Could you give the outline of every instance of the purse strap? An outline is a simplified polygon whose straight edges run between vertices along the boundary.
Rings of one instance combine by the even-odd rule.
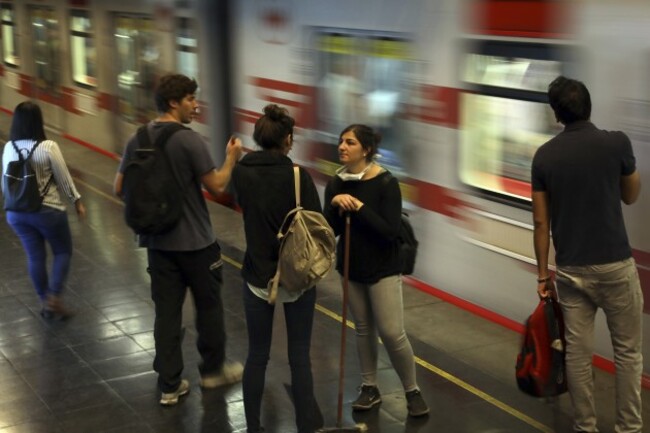
[[[298,165],[293,167],[294,179],[294,183],[295,197],[296,207],[301,207],[300,192],[300,174]]]
[[[300,195],[300,175],[298,166],[293,166],[294,182],[294,188],[296,208],[289,212],[285,217],[277,235],[278,240],[282,243],[285,235],[284,231],[287,222],[298,210],[301,206]],[[269,290],[269,296],[268,303],[274,305],[277,298],[281,272],[279,262],[275,273],[267,287]]]

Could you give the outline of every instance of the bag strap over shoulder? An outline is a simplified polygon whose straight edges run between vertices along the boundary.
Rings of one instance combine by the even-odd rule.
[[[294,187],[296,207],[286,215],[282,223],[278,232],[277,237],[281,245],[286,234],[284,229],[287,228],[287,223],[298,211],[301,206],[300,193],[300,173],[298,165],[293,167],[294,179]],[[281,275],[279,262],[275,273],[269,284],[269,296],[268,303],[272,305],[275,304],[279,286],[280,276]]]
[[[294,183],[295,197],[296,207],[300,207],[301,205],[301,201],[300,196],[301,198],[300,183],[300,173],[298,165],[293,167],[294,179]]]
[[[20,162],[29,160],[32,156],[37,147],[40,145],[41,141],[37,141],[29,152],[28,151],[27,157],[23,157],[21,149],[19,149],[13,140],[11,142],[13,147],[15,151],[18,155]]]
[[[155,142],[152,144],[148,129],[148,124],[140,127],[137,132],[137,140],[139,148],[144,149],[148,149],[159,148],[164,149],[164,146],[167,141],[173,134],[182,129],[188,129],[180,123],[173,122],[163,128],[156,138]]]

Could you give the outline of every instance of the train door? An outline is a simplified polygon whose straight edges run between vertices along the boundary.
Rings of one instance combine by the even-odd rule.
[[[114,35],[115,39],[115,71],[117,95],[118,100],[116,122],[116,149],[122,149],[127,139],[134,133],[138,126],[155,117],[156,111],[153,95],[158,65],[160,58],[160,50],[154,32],[153,20],[149,16],[128,14],[116,14]]]
[[[51,127],[59,131],[64,129],[65,114],[62,105],[61,85],[60,42],[59,22],[53,8],[38,6],[30,7],[29,15],[32,38],[32,57],[34,76],[34,98],[43,102],[41,106],[46,123]]]

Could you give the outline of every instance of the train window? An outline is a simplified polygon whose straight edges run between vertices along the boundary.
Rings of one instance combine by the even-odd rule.
[[[36,84],[38,88],[51,91],[58,89],[60,68],[59,61],[59,51],[58,22],[52,9],[37,7],[33,7],[31,11],[31,20],[33,36],[33,53],[35,65],[35,74]]]
[[[365,123],[379,131],[382,136],[380,151],[382,164],[399,173],[403,171],[404,161],[403,143],[399,138],[400,116],[407,89],[406,78],[410,65],[410,40],[398,35],[326,30],[317,34],[316,43],[318,78],[317,113],[320,133],[324,142],[336,145],[340,131],[350,123]]]
[[[14,19],[14,12],[11,4],[2,3],[0,5],[0,9],[2,29],[3,50],[4,56],[3,56],[5,64],[13,66],[19,66],[18,44],[17,37],[17,31]]]
[[[527,204],[531,199],[530,172],[532,159],[537,148],[556,134],[560,130],[553,113],[547,103],[546,90],[549,83],[562,72],[565,66],[561,54],[553,47],[537,44],[526,44],[490,41],[477,44],[465,56],[461,72],[467,91],[461,95],[460,144],[459,170],[461,182],[497,197],[503,197]]]
[[[83,10],[73,10],[71,18],[71,44],[73,80],[81,85],[95,87],[97,84],[97,64],[96,49],[93,38],[92,25],[91,19],[88,12]]]
[[[177,52],[176,63],[177,61],[177,70],[184,75],[198,79],[198,63],[196,22],[192,19],[181,17],[177,23],[177,34],[176,38]]]
[[[115,21],[115,32],[117,55],[117,73],[119,101],[119,112],[128,121],[141,122],[155,115],[155,108],[153,96],[157,65],[160,59],[160,53],[153,30],[153,22],[148,16],[132,15],[117,15]]]

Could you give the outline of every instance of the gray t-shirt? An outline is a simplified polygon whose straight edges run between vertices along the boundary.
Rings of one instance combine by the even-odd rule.
[[[191,129],[177,131],[165,144],[165,150],[169,156],[176,179],[180,181],[184,192],[184,211],[178,224],[170,231],[161,235],[140,236],[138,245],[151,249],[170,251],[192,251],[202,249],[217,241],[212,228],[207,207],[201,186],[201,177],[216,167],[208,151],[207,144],[199,134]],[[128,142],[118,171],[123,173],[127,162],[138,146],[135,134]],[[158,122],[153,121],[148,125],[152,144],[162,129],[169,122]]]

